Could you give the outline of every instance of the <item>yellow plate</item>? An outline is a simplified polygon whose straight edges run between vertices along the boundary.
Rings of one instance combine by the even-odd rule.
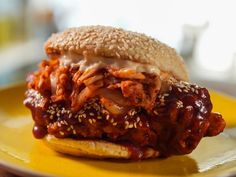
[[[16,85],[0,91],[0,166],[15,173],[23,175],[27,174],[41,176],[68,176],[87,177],[91,176],[102,177],[106,176],[119,177],[147,176],[145,177],[158,176],[182,176],[205,177],[231,173],[236,173],[236,127],[236,114],[236,100],[230,97],[211,91],[211,96],[214,103],[214,109],[222,113],[227,121],[227,125],[231,130],[229,128],[222,134],[216,137],[203,139],[195,151],[189,155],[183,156],[175,156],[170,158],[164,159],[149,160],[138,162],[106,161],[77,158],[59,154],[49,149],[39,140],[34,139],[31,132],[32,122],[29,111],[24,107],[22,103],[24,95],[24,85]]]

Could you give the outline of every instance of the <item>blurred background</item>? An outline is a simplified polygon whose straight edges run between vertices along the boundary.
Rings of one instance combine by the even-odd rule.
[[[12,83],[24,80],[27,73],[35,69],[37,64],[41,59],[46,58],[43,48],[44,41],[54,32],[62,31],[66,28],[84,25],[109,25],[145,33],[152,36],[173,47],[183,56],[189,68],[190,77],[193,82],[231,94],[235,94],[236,86],[236,9],[236,1],[232,0],[200,0],[196,1],[188,0],[180,0],[176,1],[172,0],[119,0],[115,1],[107,0],[49,0],[0,0],[0,87]]]

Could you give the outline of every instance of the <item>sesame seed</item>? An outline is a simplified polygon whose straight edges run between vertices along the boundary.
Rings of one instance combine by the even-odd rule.
[[[190,110],[190,109],[194,108],[193,107],[189,105],[189,106],[186,107],[186,109]]]
[[[70,113],[69,116],[70,119],[72,117],[72,113]]]
[[[97,116],[97,119],[102,119],[102,116]]]
[[[84,112],[84,110],[81,110],[77,113],[79,114],[83,114]]]
[[[112,124],[114,121],[113,117],[110,121]]]
[[[188,93],[188,90],[186,89],[182,90],[187,93]]]
[[[130,112],[130,116],[133,116],[137,113],[136,110],[131,110]]]
[[[142,122],[140,120],[139,125],[141,128],[142,126]]]
[[[177,103],[177,108],[182,108],[183,106],[183,102],[179,100],[175,103]]]
[[[181,92],[183,91],[179,88],[177,88],[179,92]]]
[[[116,126],[117,124],[117,122],[115,122],[111,125]]]
[[[137,117],[137,122],[139,122],[140,121],[140,117]]]
[[[60,135],[62,135],[63,137],[64,133],[65,132],[60,131],[59,130]]]
[[[133,124],[129,124],[128,128],[133,128]]]
[[[93,123],[92,119],[89,119],[89,123],[92,124]]]
[[[94,116],[94,113],[90,112],[92,113],[89,113],[90,116]]]
[[[73,134],[76,135],[76,131],[74,130],[73,129]]]
[[[152,112],[156,115],[158,115],[158,114],[157,110],[155,110]]]

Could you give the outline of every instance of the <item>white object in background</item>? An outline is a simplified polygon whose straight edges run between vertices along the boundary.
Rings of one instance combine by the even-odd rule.
[[[33,63],[40,60],[44,57],[45,57],[43,49],[43,45],[44,41],[35,39],[36,40],[31,40],[26,42],[18,43],[15,44],[10,47],[3,49],[0,50],[0,56],[1,60],[0,69],[0,75],[2,75],[6,73],[8,73],[26,65]]]
[[[206,14],[208,17],[209,25],[205,32],[200,36],[199,41],[196,47],[194,58],[194,67],[198,69],[197,73],[201,79],[202,78],[213,80],[224,81],[228,81],[232,82],[232,78],[231,73],[232,75],[232,69],[236,69],[232,67],[236,51],[236,22],[234,18],[236,14],[235,7],[235,1],[228,0],[230,1],[214,1],[214,6],[210,9],[208,14]]]
[[[231,75],[230,79],[233,81],[236,81],[236,50],[235,53],[233,55],[233,63],[231,67],[230,77]]]
[[[75,0],[65,1],[51,0],[51,5],[54,11],[55,16],[55,20],[59,30],[61,31],[68,27],[87,25],[107,25],[119,27],[134,31],[141,32],[156,38],[163,42],[164,42],[173,47],[179,49],[178,43],[181,39],[182,29],[182,25],[188,23],[188,24],[199,25],[206,21],[203,11],[207,11],[206,3],[205,0],[200,2],[198,1],[181,0],[177,1],[168,0],[162,1],[164,0],[118,0],[120,1],[102,0],[97,1],[91,0]],[[199,12],[201,8],[201,14]]]

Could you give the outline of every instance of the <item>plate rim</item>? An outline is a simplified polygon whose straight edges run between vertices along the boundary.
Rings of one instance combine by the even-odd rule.
[[[36,170],[28,168],[23,167],[19,165],[16,165],[12,163],[7,162],[1,159],[0,160],[0,169],[5,170],[7,171],[5,172],[9,172],[16,175],[24,176],[41,177],[50,177],[55,176],[55,175],[47,173],[40,172]]]
[[[50,177],[55,176],[55,175],[47,173],[40,172],[35,169],[32,169],[20,166],[21,165],[16,165],[13,163],[8,162],[4,160],[0,159],[0,169],[4,170],[13,174],[23,176],[41,177]],[[5,85],[4,85],[0,87],[0,92],[13,88],[15,88],[20,86],[24,86],[27,84],[23,81],[20,81]]]
[[[6,160],[0,159],[0,169],[4,170],[15,175],[22,176],[42,177],[54,177],[59,176],[61,175],[56,175],[51,173],[41,172],[36,169],[24,167],[20,165],[17,165]],[[0,87],[0,92],[13,88],[16,88],[20,86],[26,86],[26,82],[22,81],[17,81],[19,82],[16,82],[6,85]],[[209,91],[212,91],[218,93],[227,97],[230,99],[236,99],[236,97],[233,96],[224,92],[212,89],[213,88],[209,88]],[[220,176],[225,177],[234,177],[236,174],[236,170],[234,170],[230,172],[223,172],[219,174]]]

